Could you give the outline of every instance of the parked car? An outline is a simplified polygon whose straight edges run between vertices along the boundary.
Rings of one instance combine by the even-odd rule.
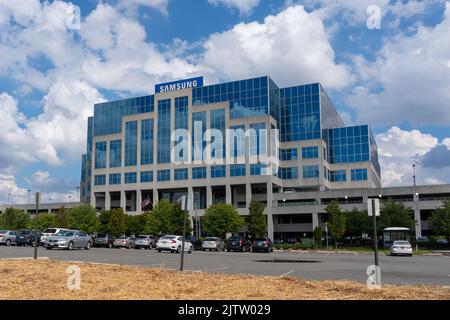
[[[99,233],[95,238],[94,241],[94,246],[97,247],[103,247],[112,248],[115,240],[113,236],[112,235]]]
[[[225,249],[225,245],[221,238],[217,237],[206,237],[202,244],[202,250],[205,251],[207,250],[211,251],[213,250],[218,252],[219,251],[224,251]]]
[[[241,252],[251,251],[252,247],[250,242],[238,236],[233,236],[228,239],[227,248],[227,252],[234,251],[243,251]]]
[[[55,235],[59,232],[62,231],[66,231],[69,229],[59,228],[46,228],[41,234],[40,244],[41,242],[42,246],[49,238],[50,237]]]
[[[58,248],[72,250],[78,248],[84,248],[88,251],[92,246],[93,241],[91,236],[87,235],[85,232],[78,230],[60,230],[56,235],[49,237],[47,241],[44,243],[44,247],[49,250],[54,248]]]
[[[21,230],[18,232],[18,236],[16,240],[18,246],[23,246],[30,245],[35,246],[35,245],[40,243],[40,240],[41,236],[40,231],[36,232],[33,230],[23,229],[25,230]],[[37,238],[36,236],[37,233]]]
[[[157,241],[156,248],[159,252],[164,251],[168,251],[180,253],[182,249],[183,236],[171,235],[167,235],[162,237]],[[184,250],[189,253],[192,253],[193,249],[193,247],[192,243],[186,240],[184,242]]]
[[[191,235],[189,235],[185,237],[186,240],[190,242],[193,246],[193,250],[202,250],[202,241],[196,237]]]
[[[114,240],[113,247],[116,248],[125,248],[130,249],[135,247],[135,238],[133,237],[124,236],[117,238]]]
[[[409,242],[407,241],[394,241],[394,242],[390,248],[390,254],[391,256],[398,255],[403,255],[412,256],[413,254],[412,248]]]
[[[16,242],[18,234],[17,231],[5,230],[1,230],[0,233],[0,244],[4,244],[7,246],[14,245],[18,242]]]
[[[258,251],[273,252],[273,242],[267,237],[261,237],[259,238],[255,238],[252,244],[252,251],[256,252]]]
[[[155,238],[153,235],[138,235],[135,242],[135,248],[138,249],[144,248],[145,249],[150,249],[156,247]]]

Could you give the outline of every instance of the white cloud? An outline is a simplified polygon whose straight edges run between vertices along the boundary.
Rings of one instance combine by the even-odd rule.
[[[428,184],[438,177],[442,177],[442,171],[423,168],[420,164],[420,158],[438,145],[438,139],[432,135],[423,133],[417,130],[408,131],[399,129],[398,127],[393,127],[387,131],[376,136],[379,152],[379,158],[382,171],[382,186],[412,185],[412,165],[416,163],[417,175],[417,184],[423,183]]]
[[[433,178],[426,178],[425,181],[426,184],[429,185],[437,185],[444,184],[446,183],[440,180],[441,179]]]
[[[242,14],[247,14],[251,12],[251,10],[258,6],[260,2],[260,0],[208,0],[209,3],[215,5],[223,5],[229,8],[233,9],[237,9]]]
[[[448,112],[448,101],[450,101],[450,69],[448,65],[450,53],[450,37],[448,36],[450,28],[450,2],[447,2],[444,20],[435,27],[419,27],[416,33],[411,36],[401,35],[393,39],[386,41],[383,47],[376,55],[376,60],[372,62],[360,57],[355,58],[355,67],[363,85],[355,89],[346,101],[358,114],[358,121],[376,124],[394,124],[406,122],[416,125],[439,124],[447,125],[450,121],[450,112]]]
[[[342,88],[348,86],[352,81],[352,77],[346,66],[335,63],[335,56],[322,22],[319,17],[312,13],[307,13],[301,5],[289,8],[275,16],[267,16],[263,23],[254,22],[238,24],[228,31],[211,35],[204,44],[205,51],[202,60],[202,65],[207,69],[214,70],[221,78],[236,79],[257,75],[266,74],[270,75],[281,85],[291,85],[301,83],[322,82],[327,88]]]
[[[118,3],[118,8],[121,9],[125,9],[128,13],[132,14],[136,14],[140,6],[149,7],[155,9],[163,14],[163,15],[168,16],[168,4],[169,0],[119,0]]]

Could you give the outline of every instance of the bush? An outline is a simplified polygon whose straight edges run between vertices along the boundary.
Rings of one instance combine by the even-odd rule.
[[[302,244],[298,242],[296,242],[292,247],[292,249],[297,250],[303,249]]]
[[[305,250],[314,248],[314,240],[312,239],[307,238],[303,238],[300,245],[301,249]]]
[[[292,247],[290,244],[284,243],[281,245],[281,249],[286,250],[291,249]]]

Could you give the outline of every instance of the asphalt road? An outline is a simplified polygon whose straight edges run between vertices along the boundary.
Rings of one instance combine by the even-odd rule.
[[[366,271],[367,267],[372,264],[374,259],[372,254],[354,254],[300,253],[284,252],[264,253],[206,252],[194,251],[194,254],[185,254],[185,270],[190,270],[217,273],[250,274],[278,276],[285,275],[309,279],[332,280],[351,280],[365,283],[367,278]],[[450,256],[429,256],[395,257],[380,255],[380,263],[382,275],[382,283],[405,284],[450,285]],[[37,256],[66,261],[76,261],[133,265],[149,267],[160,267],[178,270],[180,263],[180,254],[160,253],[154,250],[118,249],[94,248],[88,251],[83,249],[71,251],[59,250],[46,250],[40,247]],[[0,246],[0,259],[11,258],[33,257],[34,248],[28,247],[10,247]],[[264,262],[264,260],[272,261],[275,260],[286,260],[290,262]],[[302,260],[299,262],[292,262],[292,260]]]

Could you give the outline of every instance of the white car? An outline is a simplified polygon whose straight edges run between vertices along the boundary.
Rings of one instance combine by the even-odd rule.
[[[156,250],[158,250],[158,252],[164,251],[168,251],[180,253],[182,249],[183,236],[171,235],[167,235],[162,237],[161,237],[156,244]],[[185,239],[184,244],[184,251],[189,252],[187,253],[192,253],[193,249],[193,244]]]
[[[68,231],[68,229],[58,228],[46,228],[42,233],[40,243],[43,245],[45,245],[49,238],[56,235],[58,232],[63,231]]]
[[[412,256],[413,254],[412,248],[409,242],[407,241],[394,241],[394,242],[390,248],[390,254],[391,256],[398,255],[403,255]]]

